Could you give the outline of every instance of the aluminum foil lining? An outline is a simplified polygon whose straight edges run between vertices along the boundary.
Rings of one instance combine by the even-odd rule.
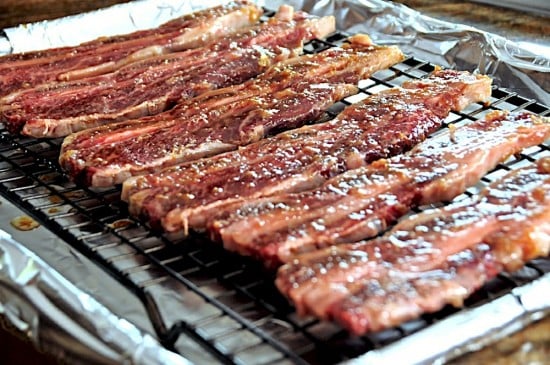
[[[174,18],[193,11],[188,2],[175,0],[145,1],[134,1],[130,4],[122,4],[84,14],[80,14],[54,20],[19,25],[18,27],[4,29],[8,42],[0,47],[0,51],[8,51],[9,54],[62,46],[74,45],[100,37],[127,33],[138,30],[152,28]]]
[[[317,15],[335,14],[337,22],[337,28],[352,33],[366,32],[377,44],[394,44],[399,46],[404,52],[445,67],[478,72],[492,77],[496,86],[516,92],[525,97],[535,99],[543,104],[550,105],[550,54],[536,54],[514,42],[494,34],[485,32],[468,26],[438,20],[420,13],[403,5],[379,0],[357,0],[323,1],[304,0],[286,2]],[[280,3],[270,1],[269,4]]]
[[[21,245],[4,231],[0,229],[0,313],[22,332],[26,333],[38,345],[46,344],[56,350],[63,349],[63,356],[65,360],[87,359],[90,363],[107,364],[150,364],[157,363],[181,365],[190,364],[184,358],[163,348],[151,335],[144,333],[126,319],[118,317],[91,296],[85,293],[54,270],[34,253]],[[83,347],[86,355],[78,351]]]
[[[154,331],[139,300],[123,290],[114,290],[115,280],[103,273],[102,279],[92,280],[100,269],[93,263],[83,259],[66,244],[50,233],[46,242],[40,230],[14,234],[9,227],[9,218],[0,221],[0,313],[42,347],[48,347],[65,358],[92,360],[97,363],[187,363],[184,358],[162,348],[154,337]],[[398,44],[404,52],[443,66],[480,72],[493,76],[496,85],[545,104],[550,104],[550,59],[547,55],[535,54],[515,43],[498,36],[469,27],[433,19],[401,5],[378,0],[305,1],[284,2],[316,15],[335,15],[338,29],[351,33],[366,32],[379,44]],[[0,54],[75,44],[101,36],[120,34],[155,26],[180,15],[227,1],[141,0],[114,6],[103,10],[6,29],[0,39]],[[477,339],[462,331],[458,343],[443,342],[426,352],[420,352],[418,359],[442,361],[452,353],[461,353],[483,345],[548,313],[549,301],[536,293],[549,292],[550,276],[546,276],[537,281],[487,305],[468,311],[464,317],[446,319],[424,333],[431,340],[447,326],[472,326],[480,312],[493,319],[494,328],[489,328]],[[159,285],[148,293],[167,327],[180,318],[174,316],[191,299],[185,289]],[[386,348],[368,353],[357,360],[392,364],[394,353],[418,354],[417,340],[406,338]],[[175,346],[182,354],[192,354],[192,361],[209,364],[213,359],[181,336]],[[4,201],[1,210],[4,217],[15,216],[21,212]],[[275,0],[267,2],[260,0],[258,4],[274,10],[283,2]],[[71,341],[79,341],[86,346],[71,346]],[[17,240],[12,239],[5,231],[9,231]],[[70,353],[77,348],[84,352]]]

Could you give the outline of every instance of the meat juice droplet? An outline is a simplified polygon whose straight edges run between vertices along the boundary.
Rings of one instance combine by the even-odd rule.
[[[29,216],[24,215],[22,216],[18,216],[11,220],[10,224],[15,228],[21,231],[29,231],[37,228],[41,225],[39,223]]]
[[[111,228],[116,229],[121,228],[125,228],[131,225],[132,223],[133,222],[128,219],[119,219],[121,220],[117,220],[110,224],[109,225]]]
[[[60,212],[60,209],[56,207],[55,207],[48,209],[48,213],[50,214],[54,214]]]

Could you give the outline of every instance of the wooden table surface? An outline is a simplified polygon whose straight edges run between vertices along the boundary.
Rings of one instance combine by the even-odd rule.
[[[509,39],[521,41],[529,41],[537,43],[550,45],[550,19],[532,12],[521,12],[516,10],[498,7],[461,0],[446,0],[442,1],[432,0],[394,0],[394,2],[401,3],[428,15],[441,19],[457,23],[470,25],[489,32],[500,35]]]
[[[537,43],[550,44],[550,19],[533,14],[462,1],[412,0],[395,0],[401,3],[437,18],[470,25],[517,40],[527,40]],[[455,360],[452,364],[500,364],[504,365],[543,364],[550,364],[550,318],[547,318],[500,342],[485,349]],[[128,1],[123,0],[0,0],[0,29],[24,23],[70,15]],[[14,336],[0,325],[0,348],[2,348],[2,360],[10,364],[40,364],[49,365],[55,363],[51,356],[43,354],[33,348],[30,343],[19,336]]]
[[[0,28],[4,28],[28,22],[33,22],[41,20],[51,19],[79,13],[96,9],[119,3],[127,2],[129,0],[0,0]]]

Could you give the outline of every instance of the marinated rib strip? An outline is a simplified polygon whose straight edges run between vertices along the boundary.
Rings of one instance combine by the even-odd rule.
[[[297,192],[317,187],[327,179],[348,169],[359,167],[380,158],[397,154],[409,149],[439,127],[451,108],[460,110],[468,102],[482,101],[490,95],[490,79],[482,76],[474,76],[466,72],[459,73],[449,70],[434,72],[427,80],[405,82],[401,87],[371,96],[358,105],[348,107],[334,120],[286,132],[230,153],[180,166],[152,175],[148,175],[124,182],[123,199],[129,200],[131,213],[145,217],[155,223],[168,214],[164,222],[164,228],[171,231],[188,226],[200,228],[208,218],[224,207],[246,199],[282,193]],[[177,187],[172,186],[177,181]]]
[[[320,18],[311,17],[302,12],[289,12],[284,5],[283,10],[265,23],[231,35],[223,39],[200,48],[153,57],[140,62],[133,63],[112,73],[78,81],[42,86],[5,97],[3,102],[11,104],[3,107],[2,116],[10,131],[17,131],[24,124],[23,134],[39,137],[57,137],[66,135],[72,132],[116,121],[160,113],[173,105],[181,99],[191,98],[206,91],[243,82],[259,74],[274,62],[290,55],[296,50],[300,49],[303,42],[334,31],[334,21],[332,17]]]
[[[530,166],[510,172],[484,190],[474,199],[458,202],[449,206],[424,212],[407,218],[382,237],[374,240],[336,246],[297,256],[292,262],[279,269],[276,283],[281,292],[291,299],[301,314],[312,313],[321,318],[335,320],[357,335],[393,326],[426,312],[436,311],[448,303],[461,307],[464,299],[487,280],[503,269],[516,269],[530,259],[550,254],[550,157],[539,161],[538,166]],[[516,227],[522,228],[515,234]]]
[[[525,112],[511,114],[495,111],[482,120],[457,128],[453,128],[421,143],[406,154],[378,161],[368,166],[349,171],[330,180],[319,188],[298,194],[289,194],[248,201],[241,207],[226,209],[228,217],[213,223],[210,228],[215,230],[227,249],[261,258],[264,262],[275,265],[290,260],[294,254],[337,243],[375,236],[397,218],[416,205],[450,200],[477,182],[482,176],[508,157],[527,147],[539,144],[550,137],[550,123],[548,119]]]
[[[217,154],[254,142],[277,130],[299,126],[316,119],[337,100],[356,92],[356,86],[347,82],[357,83],[360,79],[385,66],[388,58],[401,60],[401,53],[394,47],[380,47],[371,45],[367,36],[357,36],[351,39],[351,43],[340,48],[332,48],[317,54],[304,56],[279,63],[257,78],[238,88],[218,91],[206,98],[193,99],[177,107],[177,111],[167,116],[159,116],[156,123],[148,119],[106,126],[102,128],[84,131],[67,139],[62,148],[61,165],[76,179],[94,186],[103,186],[122,182],[130,176],[158,170],[162,167]],[[80,143],[90,147],[82,148]]]
[[[112,37],[105,37],[73,47],[65,47],[5,56],[0,59],[0,96],[6,95],[20,88],[28,88],[45,82],[59,80],[72,80],[110,72],[129,63],[157,55],[200,46],[211,40],[225,36],[239,29],[257,22],[262,13],[262,9],[246,1],[235,1],[228,4],[193,13],[170,21],[156,28]]]
[[[330,308],[328,316],[332,320],[339,323],[350,332],[357,335],[373,332],[396,326],[408,320],[416,318],[425,313],[435,312],[443,308],[447,303],[457,307],[462,307],[465,299],[500,272],[502,267],[487,245],[481,244],[474,248],[465,250],[454,255],[449,256],[444,263],[430,271],[417,273],[389,270],[379,278],[365,279],[358,282],[357,287],[352,294]]]
[[[517,174],[512,184],[505,181],[482,194],[483,198],[488,200],[491,205],[504,205],[508,196],[512,195],[526,207],[527,212],[523,210],[515,210],[511,212],[498,212],[499,219],[506,223],[500,225],[499,229],[484,238],[484,242],[490,245],[498,262],[508,271],[514,271],[519,269],[528,261],[538,257],[547,256],[550,252],[550,158],[546,157],[537,161],[537,172],[526,168]],[[538,178],[542,175],[546,177],[539,187]]]

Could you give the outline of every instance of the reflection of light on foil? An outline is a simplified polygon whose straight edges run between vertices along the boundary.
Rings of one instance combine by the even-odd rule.
[[[520,41],[522,42],[518,42],[518,45],[523,48],[528,50],[535,54],[546,55],[550,55],[550,47],[548,46],[536,43],[524,41]],[[541,57],[541,61],[538,62],[542,62],[543,57]]]
[[[8,234],[0,229],[0,313],[13,325],[20,330],[26,332],[38,345],[43,335],[41,331],[45,331],[49,341],[57,342],[58,350],[66,352],[67,360],[75,360],[74,355],[86,360],[101,359],[96,363],[129,363],[137,365],[160,363],[179,365],[189,365],[185,358],[163,348],[156,339],[141,331],[131,323],[124,319],[116,316],[92,297],[80,290],[57,272],[53,270],[32,252],[23,247]],[[65,334],[72,334],[79,344],[73,348],[68,347],[69,338]],[[56,324],[46,331],[46,327],[41,322],[50,322]],[[66,351],[75,351],[72,355]]]
[[[155,27],[171,19],[191,12],[192,8],[188,2],[175,0],[142,0],[126,4],[116,5],[111,7],[88,13],[76,15],[51,21],[46,21],[23,25],[5,30],[6,35],[11,44],[13,53],[68,45],[75,45],[98,37],[128,33],[133,31]],[[0,44],[0,53],[2,48]]]

